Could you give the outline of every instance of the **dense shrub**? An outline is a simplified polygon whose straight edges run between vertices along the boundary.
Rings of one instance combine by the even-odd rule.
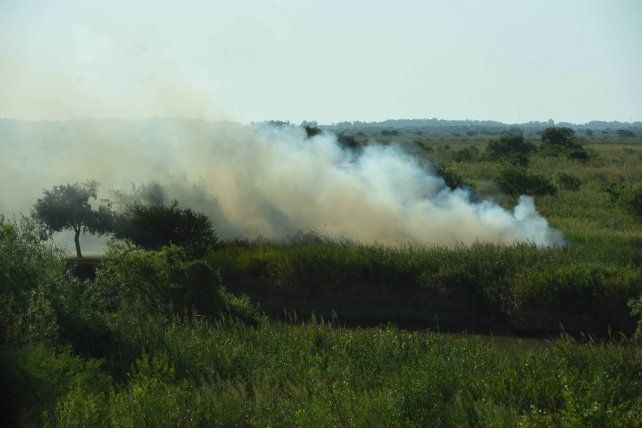
[[[56,250],[50,245],[42,244],[39,226],[32,220],[24,218],[16,222],[0,222],[0,343],[21,342],[33,340],[54,340],[58,335],[60,326],[58,318],[62,309],[57,298],[69,291],[68,283],[75,283],[66,270],[62,252]]]
[[[466,184],[463,178],[454,167],[442,163],[436,164],[436,171],[439,176],[441,176],[448,187],[453,190]]]
[[[541,135],[541,141],[540,152],[546,156],[555,156],[564,155],[569,159],[581,161],[588,161],[591,157],[591,153],[584,148],[580,141],[571,128],[557,127],[549,127],[544,130]]]
[[[25,426],[39,425],[47,421],[48,415],[43,412],[55,408],[58,400],[70,393],[79,394],[85,398],[103,395],[111,392],[112,378],[101,370],[102,361],[94,359],[84,359],[75,354],[68,347],[60,350],[37,344],[30,344],[15,348],[3,347],[0,353],[0,371],[2,383],[0,398],[5,411],[1,417],[9,424],[17,422]],[[81,409],[74,409],[74,413],[91,411],[91,407]]]
[[[141,248],[156,250],[171,243],[183,247],[188,255],[195,257],[201,257],[208,250],[214,248],[218,242],[212,222],[208,217],[189,208],[183,209],[178,207],[178,201],[174,201],[171,205],[151,205],[135,204],[127,208],[115,217],[113,229],[113,233],[117,238],[130,240]]]
[[[562,170],[555,171],[554,178],[556,183],[559,188],[566,190],[576,191],[581,187],[582,183],[580,179],[574,175],[566,171]]]
[[[230,296],[222,289],[218,272],[199,260],[192,260],[183,248],[171,245],[154,252],[131,248],[113,243],[106,259],[99,268],[96,275],[95,293],[100,295],[105,309],[125,321],[145,317],[150,314],[165,316],[174,313],[178,315],[191,314],[193,310],[200,314],[215,318],[224,313],[250,317],[254,315],[244,302]]]
[[[484,150],[484,154],[487,159],[507,161],[516,165],[524,166],[528,165],[529,155],[537,149],[532,143],[525,141],[524,136],[521,134],[502,135],[499,139],[488,141]]]
[[[526,169],[509,165],[503,165],[495,176],[495,182],[499,185],[501,190],[505,193],[512,196],[518,196],[523,194],[540,196],[545,195],[555,195],[557,191],[556,187],[544,177],[540,175],[529,173]]]

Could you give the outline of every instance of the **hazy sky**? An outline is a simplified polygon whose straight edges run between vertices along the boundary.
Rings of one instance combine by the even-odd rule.
[[[512,1],[348,1],[258,1],[124,1],[0,0],[0,117],[31,119],[56,119],[86,117],[136,118],[154,116],[200,117],[246,121],[272,119],[302,121],[380,120],[390,118],[490,119],[511,122],[553,119],[557,121],[584,122],[590,120],[642,120],[642,0]]]

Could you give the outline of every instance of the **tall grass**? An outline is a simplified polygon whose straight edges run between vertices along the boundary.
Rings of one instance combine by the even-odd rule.
[[[133,361],[124,382],[112,382],[102,374],[94,374],[96,362],[80,364],[67,354],[38,349],[38,358],[21,358],[32,351],[22,348],[7,354],[13,368],[25,379],[40,379],[31,386],[33,394],[40,394],[53,402],[32,408],[25,418],[42,409],[41,418],[58,425],[179,426],[338,426],[452,426],[507,425],[634,426],[642,419],[642,362],[638,349],[615,343],[579,345],[565,339],[549,343],[546,347],[527,348],[511,345],[499,347],[474,338],[462,339],[427,333],[409,333],[392,328],[342,329],[316,322],[293,325],[267,322],[253,328],[237,322],[222,322],[213,327],[202,321],[176,322],[159,335],[154,347]],[[51,371],[49,377],[37,377],[42,368],[53,365],[62,369]],[[88,381],[83,372],[95,377],[96,381]],[[71,378],[65,371],[77,373]]]

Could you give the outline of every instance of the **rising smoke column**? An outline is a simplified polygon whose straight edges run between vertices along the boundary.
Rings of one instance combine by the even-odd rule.
[[[304,130],[292,128],[244,129],[243,142],[224,139],[214,144],[219,155],[212,164],[214,194],[218,196],[221,209],[246,236],[262,236],[268,238],[282,238],[297,230],[314,230],[367,243],[398,244],[408,243],[448,245],[469,244],[480,241],[501,243],[530,242],[543,246],[562,244],[561,232],[550,228],[544,218],[537,213],[532,198],[523,196],[512,213],[489,201],[473,202],[467,190],[459,189],[452,191],[436,173],[427,170],[413,158],[394,147],[368,145],[358,158],[340,148],[333,134],[321,134],[306,140]],[[216,182],[226,183],[217,189]]]
[[[523,196],[513,211],[508,211],[491,201],[472,201],[468,190],[448,188],[441,177],[396,147],[371,144],[358,156],[340,147],[334,135],[326,132],[308,139],[303,129],[294,127],[242,126],[237,124],[193,121],[149,120],[145,121],[84,121],[44,125],[21,123],[18,130],[6,130],[0,137],[0,212],[27,211],[43,190],[56,184],[97,179],[103,191],[130,188],[132,183],[160,182],[170,199],[177,198],[182,204],[204,212],[213,218],[222,237],[284,239],[298,231],[315,231],[364,243],[442,245],[450,246],[478,242],[510,243],[531,242],[539,246],[563,244],[562,233],[549,227],[547,221],[536,211],[532,198]]]

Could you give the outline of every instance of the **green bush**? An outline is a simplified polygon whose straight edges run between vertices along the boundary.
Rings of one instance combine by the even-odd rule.
[[[0,343],[8,343],[27,342],[33,340],[55,340],[59,332],[59,316],[62,309],[58,298],[70,289],[65,285],[75,282],[66,270],[62,252],[58,251],[52,246],[41,242],[42,236],[35,221],[23,217],[19,222],[0,222]]]
[[[477,160],[479,157],[479,150],[474,145],[469,147],[465,147],[461,149],[457,150],[452,153],[452,159],[456,162],[471,162]]]
[[[0,356],[0,370],[2,377],[3,403],[12,414],[2,416],[21,425],[41,425],[44,410],[55,408],[56,403],[68,393],[74,392],[83,396],[89,395],[98,396],[110,391],[112,383],[111,377],[102,371],[102,361],[94,359],[84,359],[76,355],[68,348],[59,350],[41,345],[26,345],[15,348],[3,347]],[[45,422],[48,417],[44,415]]]
[[[543,176],[529,173],[526,169],[509,165],[503,165],[495,176],[495,181],[503,192],[511,196],[528,195],[534,195],[538,196],[549,195],[557,195],[557,190],[555,186]]]
[[[574,191],[579,190],[582,184],[581,180],[579,178],[568,172],[563,170],[559,170],[555,172],[554,177],[557,186],[565,190],[569,190]]]
[[[491,140],[487,142],[484,152],[485,158],[496,161],[500,160],[509,162],[516,165],[527,166],[529,159],[529,155],[536,150],[535,144],[525,141],[523,134],[511,134],[502,136],[496,140]]]
[[[544,130],[541,137],[540,153],[546,156],[556,156],[563,155],[572,160],[576,160],[584,162],[588,160],[592,157],[592,153],[586,149],[584,147],[575,133],[571,128],[559,127],[549,127]]]
[[[441,176],[448,187],[453,190],[465,184],[464,180],[454,167],[442,163],[436,165],[438,175]]]
[[[158,250],[164,245],[173,244],[184,247],[185,251],[192,257],[200,257],[219,243],[211,221],[207,216],[189,209],[182,209],[178,207],[178,201],[174,201],[170,206],[136,204],[128,207],[121,213],[115,216],[113,227],[113,233],[116,238],[131,240],[135,244],[145,249]]]
[[[105,260],[97,270],[94,294],[99,296],[105,308],[112,313],[135,322],[138,317],[145,318],[150,315],[190,314],[194,310],[202,315],[216,317],[223,313],[228,313],[239,316],[253,315],[240,301],[231,298],[222,288],[219,273],[200,260],[192,260],[183,248],[171,245],[156,252],[127,247],[119,244],[112,244]]]

